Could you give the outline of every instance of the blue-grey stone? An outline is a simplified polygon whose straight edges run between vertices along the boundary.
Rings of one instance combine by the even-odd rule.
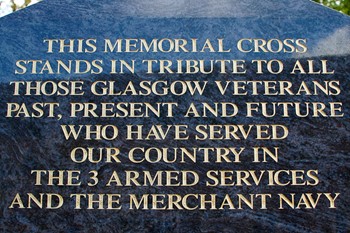
[[[153,0],[138,1],[134,0],[45,0],[39,3],[0,19],[0,134],[1,140],[0,175],[0,232],[345,232],[349,232],[350,228],[350,166],[349,99],[350,17],[307,0],[217,0]],[[187,75],[183,74],[146,74],[144,66],[137,66],[135,74],[112,74],[106,69],[100,74],[47,74],[15,74],[17,60],[47,60],[53,64],[58,60],[95,60],[135,60],[139,62],[145,59],[185,60],[189,59],[202,60],[221,59],[250,61],[256,59],[264,60],[277,59],[282,60],[287,70],[277,75],[265,74],[256,75],[251,65],[245,75],[221,74],[217,66],[212,74]],[[96,80],[115,80],[118,88],[124,88],[129,81],[139,82],[146,79],[151,82],[162,80],[170,83],[177,80],[208,81],[208,86],[203,95],[131,96],[96,96],[87,94],[83,96],[14,96],[12,81],[40,81],[79,80],[84,81],[84,91]],[[280,141],[269,140],[263,141],[250,137],[246,140],[190,140],[178,141],[169,138],[162,140],[126,140],[125,125],[146,125],[144,126],[187,124],[191,129],[190,133],[193,137],[195,126],[201,124],[223,125],[228,124],[281,124],[288,127],[290,136]],[[134,164],[127,160],[129,149],[137,147],[179,148],[208,147],[280,147],[279,162],[253,163],[245,156],[240,163],[148,163]],[[278,117],[270,118],[259,116],[247,119],[241,111],[236,117],[230,118],[217,117],[187,118],[183,116],[191,101],[198,106],[202,102],[210,103],[231,102],[241,107],[247,102],[342,102],[344,117]],[[148,194],[217,194],[220,201],[228,194],[234,198],[238,194],[270,194],[274,197],[268,200],[268,209],[259,209],[260,202],[255,203],[253,210],[245,205],[240,209],[235,201],[235,210],[129,210],[128,194]],[[314,186],[303,185],[269,186],[265,176],[261,185],[223,186],[211,187],[205,186],[205,175],[208,170],[253,170],[257,172],[271,170],[318,170],[319,183]],[[155,38],[186,39],[197,38],[200,45],[207,39],[215,42],[219,38],[223,38],[227,46],[233,50],[229,53],[212,52],[128,53],[103,52],[104,38],[113,40],[130,38],[151,40]],[[247,96],[221,95],[214,81],[232,81],[236,80],[247,81],[292,81],[295,93],[302,81],[311,85],[312,81],[339,81],[341,93],[337,95],[251,95],[251,88]],[[139,102],[143,103],[176,102],[180,105],[174,117],[124,118],[99,118],[69,117],[69,104],[75,102],[98,103]],[[129,170],[141,172],[145,170],[154,173],[159,170],[189,170],[198,172],[201,179],[198,185],[191,187],[136,186],[127,187],[105,186],[114,170],[119,172],[121,180],[125,180],[124,172]],[[274,39],[306,39],[308,51],[304,53],[242,53],[237,50],[236,45],[241,38]],[[65,140],[60,124],[85,125],[115,125],[122,129],[117,140]],[[59,121],[55,118],[6,118],[8,102],[32,104],[38,102],[58,102],[63,118]],[[70,151],[76,147],[120,147],[122,164],[110,163],[74,163],[70,158]],[[72,193],[114,193],[122,195],[122,210],[88,210],[84,200],[81,209],[74,209],[74,199],[69,198]],[[334,209],[328,207],[326,196],[322,196],[315,209],[294,209],[290,208],[280,209],[278,195],[295,193],[298,198],[304,193],[340,193]],[[81,170],[82,185],[74,187],[35,185],[33,170]],[[33,208],[9,208],[17,193],[21,195],[26,206],[27,193],[58,193],[64,197],[64,205],[56,210]],[[48,53],[44,39],[85,39],[96,38],[97,52],[91,53]],[[320,68],[319,60],[327,60],[330,68],[335,70],[335,75],[290,75],[297,59],[306,65],[308,60],[316,60],[315,69]],[[88,171],[98,170],[100,183],[92,188],[88,186]],[[197,204],[192,198],[191,205]]]

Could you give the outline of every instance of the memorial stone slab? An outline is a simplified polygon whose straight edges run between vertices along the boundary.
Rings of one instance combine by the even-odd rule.
[[[46,0],[0,19],[0,122],[1,126],[0,199],[0,228],[2,232],[350,232],[350,143],[349,95],[350,17],[307,0],[220,0],[152,0],[137,1],[133,0]]]

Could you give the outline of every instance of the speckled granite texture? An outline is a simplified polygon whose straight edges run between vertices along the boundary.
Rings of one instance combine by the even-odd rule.
[[[350,161],[349,81],[350,69],[349,58],[350,18],[306,0],[244,0],[220,1],[204,0],[170,1],[166,0],[146,1],[107,0],[103,1],[85,0],[46,0],[38,4],[0,19],[0,185],[0,232],[79,232],[83,233],[122,232],[313,232],[337,232],[346,233],[350,231]],[[15,75],[15,61],[23,59],[67,60],[116,59],[181,59],[243,59],[249,61],[255,59],[281,59],[289,71],[298,58],[304,63],[309,59],[328,60],[330,68],[337,70],[334,75],[291,75],[286,72],[276,75],[257,75],[250,71],[243,75],[220,74],[218,70],[208,75],[145,75],[144,70],[137,69],[136,74],[112,75],[105,73],[97,75]],[[261,117],[247,118],[240,114],[234,118],[195,118],[187,119],[178,114],[171,118],[122,118],[112,119],[70,118],[66,116],[70,102],[123,102],[176,102],[181,104],[180,113],[191,102],[199,103],[232,102],[240,106],[247,102],[343,102],[344,118],[318,118],[276,117],[272,119]],[[308,52],[301,56],[295,54],[247,53],[161,53],[104,53],[100,50],[93,54],[46,54],[43,40],[48,38],[96,38],[99,42],[104,39],[129,38],[200,38],[200,40],[222,38],[233,46],[242,38],[307,38]],[[127,124],[160,125],[186,124],[192,127],[199,124],[282,124],[289,128],[289,136],[286,140],[261,142],[250,138],[246,140],[210,141],[176,141],[169,139],[161,141],[125,141],[125,131],[121,131],[119,140],[103,141],[65,140],[59,124],[112,124],[122,128]],[[318,170],[320,183],[316,186],[268,186],[265,179],[263,186],[206,187],[203,179],[195,187],[104,187],[112,172],[130,170],[155,172],[159,170],[192,170],[198,172],[201,178],[210,170]],[[271,195],[294,193],[298,196],[303,193],[341,193],[334,209],[330,209],[323,196],[315,209],[278,209],[278,199],[272,199],[267,210],[246,207],[241,210],[144,210],[128,210],[127,194],[184,194],[189,193],[209,194],[216,193],[221,198],[226,195],[266,193]],[[143,79],[151,81],[160,80],[171,82],[177,80],[208,81],[208,88],[202,96],[126,96],[98,97],[90,95],[65,97],[13,96],[8,82],[16,80],[83,80],[86,88],[95,80],[117,80],[118,86],[124,86],[131,80],[138,82]],[[249,148],[254,146],[279,147],[281,154],[278,164],[273,162],[254,164],[243,158],[240,164],[215,163],[135,164],[128,162],[125,156],[132,147],[244,147]],[[221,95],[215,86],[215,82],[229,80],[286,80],[297,84],[302,82],[339,80],[342,94],[333,96],[322,95],[312,96],[241,96]],[[6,118],[7,102],[59,102],[64,116],[60,122],[55,119]],[[78,146],[93,147],[120,147],[122,164],[74,164],[69,157],[69,151]],[[74,210],[74,202],[68,198],[73,193],[122,193],[123,210]],[[82,174],[82,185],[75,187],[35,186],[31,171],[31,170],[80,170]],[[55,210],[40,209],[34,206],[29,209],[8,209],[16,193],[23,195],[27,193],[58,193],[66,199],[62,208]],[[100,184],[94,187],[86,186],[87,175],[92,169],[99,172]]]

